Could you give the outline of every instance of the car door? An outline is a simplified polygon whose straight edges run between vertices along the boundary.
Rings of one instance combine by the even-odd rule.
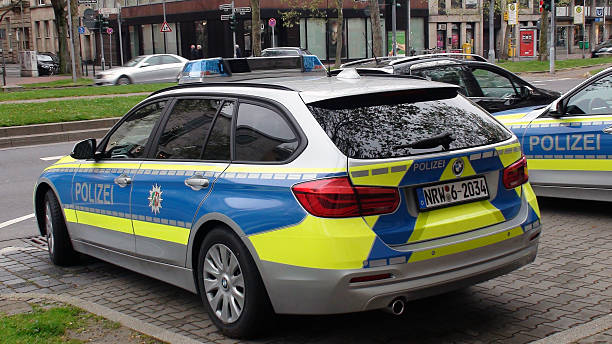
[[[470,98],[491,113],[502,111],[514,108],[521,107],[519,103],[521,99],[520,90],[518,86],[513,81],[509,76],[503,74],[491,66],[474,64],[470,66],[472,75],[475,80],[480,91],[481,96],[474,96]]]
[[[535,185],[541,187],[572,187],[598,189],[612,187],[612,166],[610,158],[612,157],[612,73],[594,80],[560,99],[564,110],[561,115],[554,110],[544,113],[529,123],[523,134],[523,146],[529,162],[530,180]]]
[[[234,101],[230,99],[198,97],[177,98],[157,134],[149,160],[143,162],[134,179],[131,203],[134,220],[134,230],[136,241],[136,253],[141,257],[169,264],[184,266],[190,232],[193,230],[195,214],[202,203],[208,196],[220,174],[226,169],[230,162],[229,130],[234,109]]]
[[[138,69],[135,73],[134,81],[140,83],[149,83],[157,81],[159,78],[158,72],[159,68],[162,63],[161,55],[154,55],[140,63]]]
[[[132,188],[132,181],[146,153],[146,148],[154,128],[160,120],[165,107],[166,101],[157,101],[139,107],[128,114],[124,118],[100,144],[97,155],[100,159],[83,161],[73,179],[73,203],[75,207],[77,218],[77,222],[70,234],[73,240],[81,241],[117,251],[133,253],[135,249],[135,242],[131,218],[130,199]]]
[[[161,59],[163,64],[159,66],[159,82],[177,82],[177,77],[179,73],[182,69],[185,63],[173,56],[169,55],[162,55]]]

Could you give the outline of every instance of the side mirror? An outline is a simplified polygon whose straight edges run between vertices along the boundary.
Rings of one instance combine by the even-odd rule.
[[[531,87],[527,86],[522,86],[521,89],[521,98],[526,99],[527,99],[531,98],[534,92],[534,91]]]
[[[142,63],[139,67],[139,68],[148,67],[150,64],[146,62]]]
[[[548,111],[550,116],[554,118],[559,118],[564,116],[565,114],[565,103],[563,99],[557,99],[556,101],[551,104]]]
[[[95,155],[96,145],[96,139],[91,138],[79,142],[74,146],[73,150],[70,155],[73,159],[93,159]]]

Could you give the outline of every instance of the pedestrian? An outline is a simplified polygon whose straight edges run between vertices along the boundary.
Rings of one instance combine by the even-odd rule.
[[[198,44],[197,47],[197,58],[200,59],[204,58],[203,49],[202,51],[202,46]]]
[[[241,49],[240,48],[238,44],[236,44],[235,47],[235,57],[238,57],[236,58],[242,57]]]
[[[198,58],[197,56],[197,52],[196,47],[193,43],[190,47],[190,60],[194,60]]]

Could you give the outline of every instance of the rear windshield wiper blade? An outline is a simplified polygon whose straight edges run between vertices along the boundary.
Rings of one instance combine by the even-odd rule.
[[[441,146],[448,151],[451,143],[457,139],[450,133],[445,133],[440,135],[420,140],[410,143],[403,145],[395,146],[394,149],[403,149],[407,148],[418,149],[427,149],[436,147]]]

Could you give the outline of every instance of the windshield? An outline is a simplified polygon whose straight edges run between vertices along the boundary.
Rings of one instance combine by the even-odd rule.
[[[37,55],[37,60],[41,62],[53,62],[53,60],[50,56],[46,55]]]
[[[497,143],[510,138],[511,134],[500,125],[488,114],[460,95],[455,95],[447,99],[418,100],[406,102],[405,96],[394,103],[375,95],[370,95],[371,101],[360,104],[336,98],[307,105],[318,122],[339,149],[350,158],[361,159],[373,159],[401,157],[435,152],[461,149]]]
[[[145,59],[145,56],[138,56],[124,64],[124,66],[130,67],[134,67],[135,66],[144,59]]]

